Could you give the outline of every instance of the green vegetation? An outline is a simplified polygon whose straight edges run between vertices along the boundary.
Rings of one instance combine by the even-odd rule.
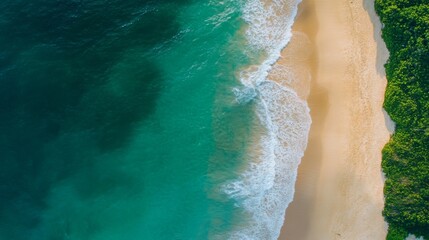
[[[397,125],[397,129],[391,140],[385,147],[383,151],[383,169],[386,174],[387,179],[384,191],[386,199],[385,208],[383,213],[389,225],[388,240],[402,240],[410,233],[429,239],[429,0],[375,0],[376,10],[384,25],[383,32],[383,37],[390,52],[390,57],[386,67],[386,72],[388,80],[388,84],[384,106]]]

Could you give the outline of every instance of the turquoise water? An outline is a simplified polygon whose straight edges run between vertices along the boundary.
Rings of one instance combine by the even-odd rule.
[[[249,199],[255,197],[244,193],[248,181],[242,180],[256,154],[250,153],[270,133],[258,110],[265,95],[252,84],[243,84],[243,71],[250,65],[260,64],[261,60],[272,53],[263,47],[255,47],[248,41],[252,23],[243,16],[250,1],[173,0],[141,1],[99,0],[92,1],[24,0],[5,0],[0,3],[0,103],[1,107],[0,130],[0,150],[2,167],[0,171],[0,239],[75,239],[108,240],[133,239],[275,239],[279,223],[273,228],[275,233],[266,233],[258,237],[242,231],[253,227],[256,232],[272,231],[272,227],[260,227],[254,223],[256,214],[249,210]],[[258,203],[251,202],[257,209],[266,190],[257,191]],[[282,218],[287,204],[281,207],[276,219]],[[293,185],[293,177],[287,181]]]

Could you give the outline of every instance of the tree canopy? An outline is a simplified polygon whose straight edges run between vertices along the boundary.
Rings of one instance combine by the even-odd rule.
[[[410,233],[429,239],[429,0],[375,0],[376,10],[383,24],[383,37],[390,53],[390,58],[385,66],[388,82],[385,98],[384,107],[391,117],[397,124],[397,128],[390,141],[383,150],[383,159],[382,166],[387,178],[384,191],[385,195],[385,207],[383,214],[389,225],[388,240],[403,240]]]

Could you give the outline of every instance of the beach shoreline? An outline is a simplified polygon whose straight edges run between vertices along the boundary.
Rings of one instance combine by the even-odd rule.
[[[383,191],[384,183],[381,167],[381,151],[390,136],[382,108],[387,81],[385,76],[384,65],[388,57],[388,52],[381,37],[381,24],[375,13],[372,1],[366,0],[347,2],[336,0],[325,0],[321,1],[303,0],[299,7],[299,12],[292,30],[305,33],[313,44],[313,53],[308,61],[312,77],[310,94],[308,100],[313,122],[311,127],[308,146],[298,172],[294,200],[289,206],[286,212],[285,222],[279,240],[326,239],[385,239],[387,232],[387,225],[382,216],[384,201]]]

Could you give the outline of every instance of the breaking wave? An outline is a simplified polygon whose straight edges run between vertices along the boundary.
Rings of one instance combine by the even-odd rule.
[[[306,148],[311,121],[307,103],[301,99],[290,84],[282,84],[300,81],[293,73],[287,72],[287,68],[283,68],[281,72],[284,79],[275,74],[275,79],[270,79],[270,74],[276,62],[280,57],[281,50],[287,45],[293,35],[291,30],[300,0],[274,0],[270,1],[248,0],[243,7],[243,17],[247,24],[246,37],[250,47],[249,52],[257,52],[262,59],[259,65],[252,65],[240,72],[240,80],[244,86],[234,90],[238,103],[245,104],[254,98],[259,124],[265,131],[257,137],[247,155],[248,159],[248,165],[238,179],[227,183],[223,186],[223,190],[228,196],[237,200],[238,207],[242,208],[250,220],[246,226],[237,227],[225,237],[232,239],[278,239],[283,222],[286,209],[293,198],[298,166]]]

